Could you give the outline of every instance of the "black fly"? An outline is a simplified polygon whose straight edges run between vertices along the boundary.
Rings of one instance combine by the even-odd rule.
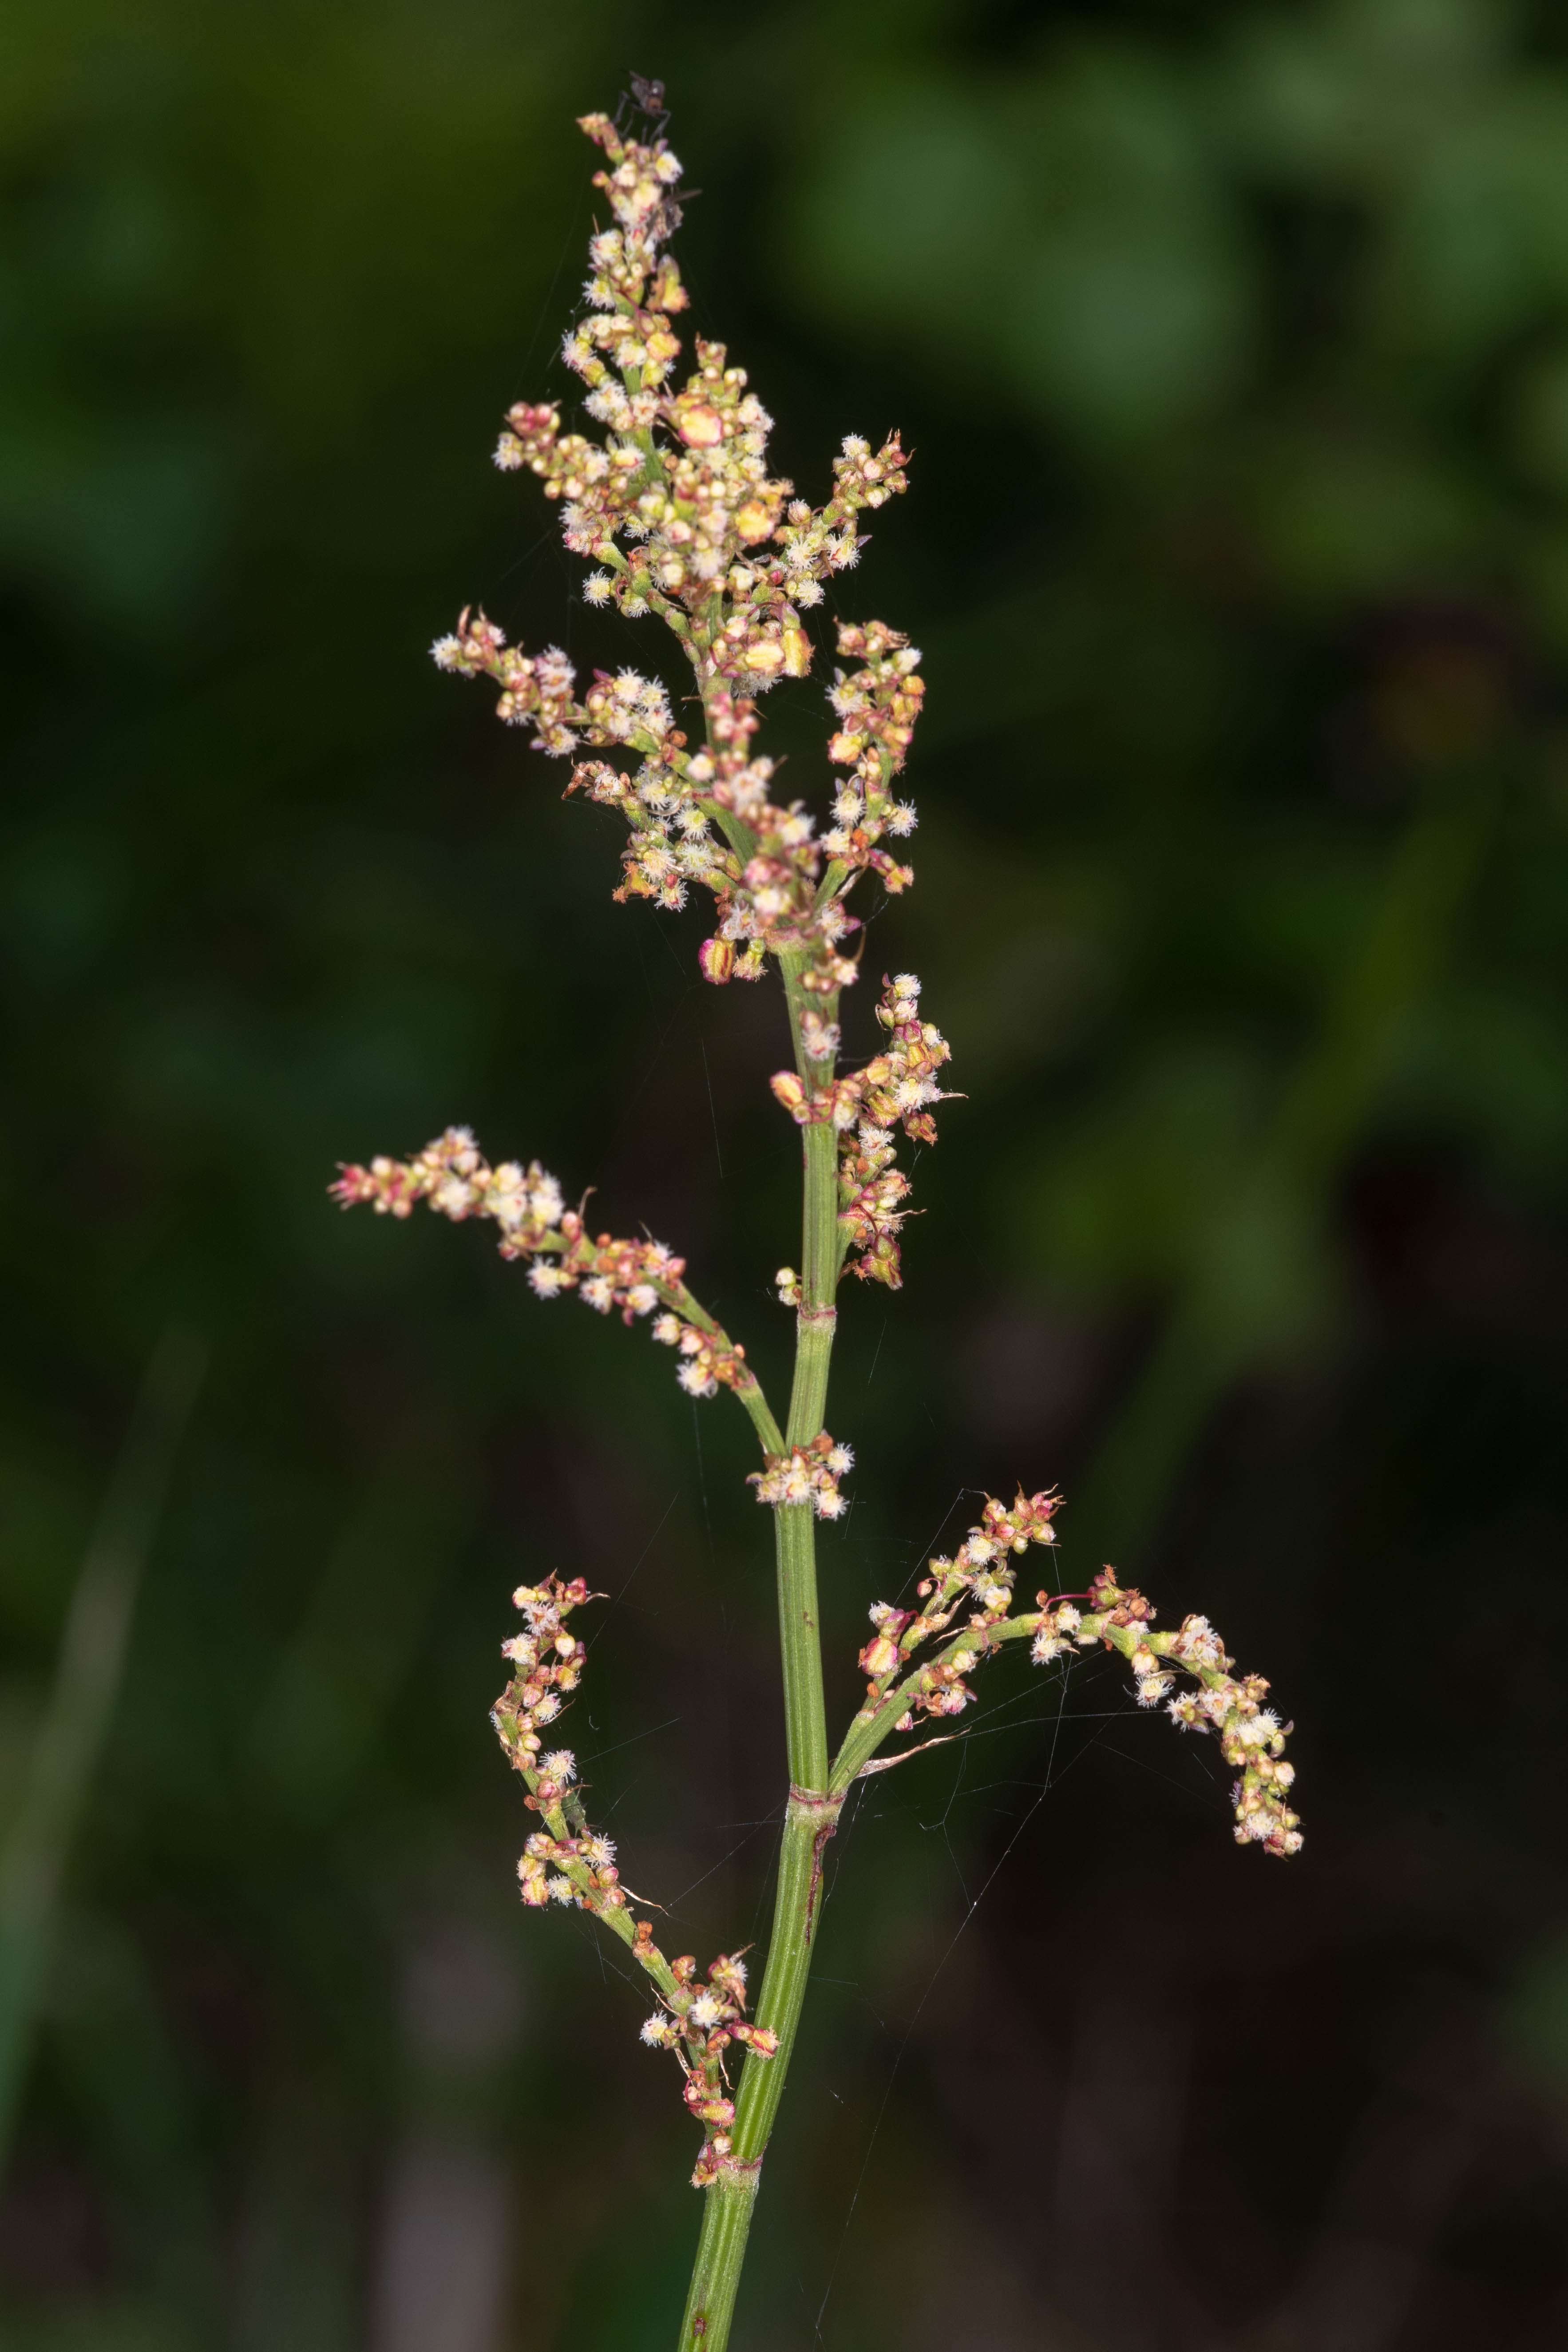
[[[625,127],[623,119],[628,110],[641,113],[654,129],[656,135],[661,136],[668,125],[670,112],[666,101],[666,89],[661,79],[645,77],[634,72],[630,74],[630,92],[622,94],[616,118],[617,130]]]

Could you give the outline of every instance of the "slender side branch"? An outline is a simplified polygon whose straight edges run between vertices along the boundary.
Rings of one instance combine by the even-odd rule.
[[[588,1235],[582,1213],[565,1209],[559,1183],[535,1162],[489,1166],[466,1128],[451,1128],[408,1162],[378,1156],[368,1166],[346,1164],[329,1191],[345,1207],[369,1202],[378,1213],[406,1220],[420,1199],[453,1222],[490,1218],[500,1227],[500,1254],[509,1259],[529,1258],[529,1286],[543,1299],[574,1289],[601,1315],[617,1308],[627,1325],[662,1304],[668,1311],[652,1323],[653,1338],[679,1350],[679,1381],[692,1396],[712,1396],[721,1386],[730,1388],[749,1414],[767,1458],[783,1449],[776,1421],[742,1347],[692,1296],[681,1279],[686,1263],[660,1243]]]
[[[573,1751],[563,1748],[542,1754],[540,1727],[553,1722],[582,1675],[586,1646],[566,1629],[565,1619],[592,1597],[581,1579],[566,1581],[552,1574],[539,1587],[520,1586],[512,1599],[525,1618],[525,1630],[501,1645],[515,1672],[490,1716],[504,1751],[526,1784],[525,1804],[542,1822],[527,1842],[517,1869],[523,1903],[538,1908],[552,1901],[575,1906],[595,1916],[623,1942],[654,1983],[662,2004],[641,2028],[644,2043],[675,2052],[684,2075],[684,2105],[705,2127],[693,2185],[709,2187],[731,2162],[735,2108],[727,2082],[724,2053],[736,2042],[765,2063],[779,2047],[774,2032],[745,2021],[747,1971],[739,1954],[721,1954],[700,1985],[691,1955],[668,1959],[654,1942],[651,1920],[637,1918],[630,1906],[644,1901],[621,1884],[614,1843],[589,1825]]]
[[[1215,1731],[1226,1760],[1239,1770],[1233,1790],[1237,1840],[1280,1855],[1295,1854],[1303,1843],[1298,1816],[1285,1802],[1295,1771],[1283,1754],[1289,1726],[1263,1705],[1269,1685],[1259,1675],[1234,1676],[1232,1661],[1205,1617],[1189,1615],[1174,1633],[1153,1633],[1154,1610],[1134,1588],[1121,1588],[1109,1567],[1093,1580],[1083,1612],[1068,1598],[1039,1592],[1037,1612],[1008,1617],[1015,1570],[1006,1557],[995,1559],[999,1535],[1016,1550],[1055,1539],[1047,1524],[1039,1524],[1040,1506],[1054,1513],[1058,1497],[1020,1496],[1012,1511],[988,1497],[984,1519],[952,1562],[938,1559],[919,1590],[928,1605],[919,1615],[877,1604],[871,1612],[877,1631],[860,1656],[871,1674],[867,1698],[833,1763],[829,1787],[839,1801],[891,1731],[913,1729],[917,1714],[946,1718],[962,1711],[973,1696],[966,1679],[988,1654],[1010,1642],[1029,1639],[1033,1663],[1043,1664],[1097,1643],[1119,1652],[1132,1666],[1138,1704],[1148,1708],[1165,1700],[1168,1716],[1184,1728]],[[933,1655],[911,1666],[912,1653],[951,1622],[966,1592],[979,1602],[961,1631]],[[1170,1698],[1178,1670],[1199,1686]]]

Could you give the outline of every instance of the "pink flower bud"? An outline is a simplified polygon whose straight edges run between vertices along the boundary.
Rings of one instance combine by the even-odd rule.
[[[727,984],[732,977],[735,961],[735,949],[732,942],[715,936],[705,940],[699,948],[698,955],[700,968],[705,980],[715,985]]]

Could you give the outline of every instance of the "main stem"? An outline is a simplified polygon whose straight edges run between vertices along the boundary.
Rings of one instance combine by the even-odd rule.
[[[777,2034],[777,2053],[766,2062],[747,2053],[738,2095],[731,2156],[706,2196],[702,2227],[679,2343],[681,2352],[724,2352],[766,2145],[784,2089],[810,1971],[814,1932],[821,1906],[824,1856],[843,1801],[830,1796],[815,1556],[815,1522],[809,1505],[775,1509],[777,1581],[790,1791],[783,1833],[773,1930],[755,2021]],[[814,1119],[802,1129],[804,1162],[803,1255],[794,1380],[785,1438],[787,1445],[807,1444],[823,1428],[836,1318],[835,1298],[842,1252],[837,1219],[837,1133],[830,1122]],[[802,959],[781,959],[797,1067],[810,1094],[831,1083],[834,1057],[812,1062],[805,1052],[800,1015],[813,1001],[802,986]],[[836,1017],[836,1001],[818,1000],[825,1020]]]

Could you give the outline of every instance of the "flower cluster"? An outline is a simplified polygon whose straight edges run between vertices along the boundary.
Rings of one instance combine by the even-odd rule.
[[[910,1191],[909,1180],[896,1165],[892,1129],[896,1121],[910,1140],[933,1145],[937,1139],[932,1106],[946,1097],[934,1075],[951,1057],[951,1048],[935,1025],[919,1018],[920,980],[906,972],[885,983],[876,1017],[889,1034],[888,1046],[852,1077],[857,1116],[852,1129],[840,1120],[838,1223],[848,1248],[860,1254],[849,1259],[849,1271],[896,1289],[901,1286],[901,1254],[898,1235],[907,1212],[901,1205]]]
[[[713,1395],[721,1386],[748,1394],[756,1385],[741,1346],[731,1341],[680,1281],[686,1262],[659,1243],[589,1234],[580,1212],[565,1208],[559,1183],[535,1162],[489,1165],[467,1128],[450,1128],[407,1162],[379,1156],[367,1166],[347,1163],[329,1190],[343,1207],[370,1203],[377,1213],[405,1220],[420,1200],[455,1223],[473,1217],[494,1220],[500,1229],[499,1253],[507,1259],[531,1259],[528,1279],[537,1296],[547,1299],[572,1289],[601,1315],[617,1309],[627,1325],[662,1305],[652,1336],[680,1349],[679,1381],[692,1395]]]
[[[792,484],[768,473],[767,450],[773,421],[721,342],[696,340],[697,368],[679,389],[670,389],[672,366],[681,348],[670,318],[688,304],[674,259],[660,250],[679,224],[679,163],[661,139],[647,146],[623,136],[605,115],[584,116],[580,127],[604,150],[609,168],[595,173],[616,223],[591,238],[586,315],[566,334],[562,355],[588,387],[587,412],[606,432],[603,446],[561,432],[552,406],[514,409],[496,454],[502,467],[530,467],[563,502],[563,525],[567,546],[611,568],[589,584],[591,601],[613,601],[634,616],[655,608],[702,638],[711,671],[765,686],[781,675],[803,676],[811,660],[798,610],[821,602],[823,578],[853,565],[860,550],[854,518],[905,488],[905,460],[896,435],[878,452],[851,436],[835,465],[834,498],[820,510],[790,497]]]
[[[570,1794],[575,1780],[574,1759],[568,1749],[542,1756],[540,1729],[560,1716],[563,1697],[576,1688],[585,1659],[585,1645],[566,1629],[566,1618],[592,1597],[583,1579],[566,1580],[552,1573],[540,1586],[519,1586],[511,1599],[524,1617],[524,1630],[502,1643],[502,1654],[514,1671],[490,1717],[509,1758],[528,1783],[530,1809],[544,1814],[580,1811],[580,1801]],[[567,1902],[588,1891],[605,1907],[618,1910],[626,1901],[607,1843],[602,1857],[578,1856],[575,1845],[559,1856],[531,1843],[518,1870],[525,1902],[538,1906],[552,1898]],[[592,1885],[548,1878],[545,1862],[557,1861],[563,1870],[580,1859]]]
[[[823,1432],[807,1444],[792,1446],[785,1454],[767,1455],[763,1472],[750,1474],[748,1481],[756,1486],[758,1502],[774,1507],[808,1504],[817,1517],[837,1520],[847,1508],[837,1482],[853,1465],[853,1450]]]
[[[577,747],[577,730],[585,723],[585,711],[574,701],[575,669],[558,646],[532,657],[507,645],[504,633],[483,614],[465,608],[455,634],[437,638],[431,649],[433,660],[444,670],[472,676],[489,675],[501,688],[496,714],[508,725],[530,725],[534,732],[534,748],[552,756],[565,756]]]
[[[697,1964],[690,1956],[680,1956],[670,1964],[676,1990],[664,1996],[664,2005],[645,2021],[640,2036],[647,2046],[674,2050],[685,2076],[683,2097],[687,2109],[705,2126],[705,2137],[692,2177],[692,2186],[705,2189],[718,2179],[731,2158],[734,2106],[727,2077],[724,2052],[735,2042],[768,2060],[777,2053],[777,2034],[745,2021],[746,1970],[740,1955],[721,1955],[710,1967],[707,1984],[697,1983]]]
[[[708,745],[689,756],[684,737],[675,731],[652,753],[640,738],[630,747],[646,752],[641,768],[629,777],[605,761],[584,762],[574,770],[570,788],[619,810],[632,828],[618,898],[652,896],[667,907],[683,905],[687,883],[697,881],[713,892],[717,927],[699,953],[702,972],[713,983],[761,977],[765,953],[801,955],[805,984],[819,994],[829,993],[856,978],[857,967],[842,946],[859,927],[842,907],[843,872],[830,888],[823,886],[823,852],[813,818],[797,801],[782,807],[772,799],[774,762],[752,750],[758,723],[754,702],[721,683],[707,693]],[[721,843],[710,829],[716,821],[726,837]]]
[[[679,1349],[677,1377],[680,1386],[692,1397],[712,1397],[721,1386],[743,1391],[752,1380],[742,1345],[731,1342],[717,1327],[703,1327],[671,1311],[658,1318],[651,1329],[654,1339]]]
[[[440,667],[496,681],[502,719],[533,728],[536,748],[562,757],[586,744],[635,751],[642,763],[630,774],[602,759],[579,762],[569,788],[623,813],[632,832],[617,898],[642,897],[678,908],[693,881],[715,893],[719,920],[700,958],[709,981],[759,977],[766,953],[801,955],[805,984],[827,996],[857,976],[844,943],[858,928],[841,900],[861,872],[876,872],[896,892],[913,878],[879,844],[912,830],[914,809],[890,796],[923,695],[916,651],[883,623],[839,626],[838,653],[864,666],[836,676],[830,760],[851,770],[836,794],[834,828],[820,838],[800,803],[774,803],[772,761],[753,754],[754,698],[782,677],[804,677],[813,656],[801,613],[822,602],[824,580],[855,564],[863,543],[856,518],[906,488],[906,459],[896,432],[878,449],[849,435],[833,466],[833,497],[816,509],[767,467],[772,420],[721,344],[697,339],[695,371],[678,387],[671,372],[682,347],[670,321],[688,299],[665,243],[679,223],[679,163],[661,138],[645,146],[596,113],[581,124],[606,158],[596,176],[615,221],[591,238],[585,314],[566,335],[563,356],[587,386],[586,408],[604,439],[565,431],[553,403],[513,406],[495,453],[500,467],[532,471],[560,508],[565,546],[595,562],[584,595],[633,618],[656,611],[674,631],[697,675],[708,740],[695,753],[672,720],[663,688],[631,670],[596,677],[579,702],[574,668],[558,648],[528,656],[484,616],[468,614],[432,650]]]
[[[1232,1790],[1238,1843],[1257,1843],[1281,1856],[1299,1852],[1303,1842],[1298,1816],[1285,1801],[1296,1775],[1283,1754],[1289,1726],[1262,1704],[1270,1685],[1260,1675],[1233,1676],[1233,1662],[1205,1617],[1189,1615],[1173,1633],[1150,1631],[1155,1612],[1141,1593],[1120,1586],[1109,1567],[1096,1577],[1086,1598],[1091,1605],[1082,1613],[1066,1601],[1046,1605],[1031,1646],[1035,1661],[1045,1664],[1075,1645],[1088,1646],[1099,1640],[1119,1649],[1132,1666],[1139,1705],[1148,1707],[1166,1699],[1166,1713],[1183,1727],[1216,1733],[1226,1761],[1239,1770]],[[1174,1668],[1192,1677],[1200,1686],[1167,1698],[1175,1680]]]
[[[838,1132],[839,1226],[844,1250],[859,1252],[848,1260],[847,1270],[896,1289],[901,1286],[900,1233],[910,1181],[896,1165],[895,1125],[911,1140],[933,1145],[937,1139],[932,1106],[950,1097],[937,1084],[936,1074],[951,1058],[951,1048],[935,1025],[919,1018],[921,982],[906,972],[885,982],[876,1017],[889,1034],[889,1045],[862,1067],[812,1088],[794,1071],[780,1071],[770,1081],[774,1096],[799,1125],[830,1122]],[[838,1048],[838,1029],[819,1023],[814,1034],[809,1013],[802,1025],[808,1058],[815,1042],[830,1057]],[[793,1303],[794,1272],[785,1267],[777,1278],[786,1303]]]
[[[923,1643],[949,1627],[966,1598],[973,1604],[967,1621],[969,1635],[899,1687],[907,1707],[895,1728],[911,1728],[917,1710],[934,1717],[958,1714],[973,1696],[965,1678],[989,1646],[991,1630],[1005,1618],[1012,1602],[1016,1570],[1013,1559],[1034,1544],[1049,1546],[1057,1541],[1053,1520],[1061,1500],[1054,1489],[1026,1496],[1020,1489],[1012,1507],[988,1496],[979,1524],[971,1528],[952,1559],[941,1555],[930,1562],[930,1574],[918,1584],[919,1611],[900,1611],[880,1601],[869,1611],[875,1633],[857,1661],[868,1677],[868,1708],[879,1706],[892,1683]]]
[[[709,747],[693,757],[688,772],[712,806],[737,851],[732,885],[719,890],[716,930],[700,953],[704,976],[713,982],[760,975],[765,953],[800,957],[803,983],[818,996],[828,996],[857,978],[858,967],[844,947],[859,926],[842,905],[843,874],[829,882],[823,880],[823,852],[814,819],[798,800],[783,807],[772,798],[774,762],[752,749],[758,723],[754,703],[721,686],[707,693]]]
[[[913,805],[893,800],[889,786],[904,763],[924,696],[924,682],[917,673],[921,656],[903,635],[875,620],[863,625],[839,623],[837,646],[841,656],[861,657],[865,666],[849,677],[837,670],[830,699],[840,724],[826,748],[829,761],[852,770],[837,788],[834,808],[835,828],[823,838],[829,856],[851,868],[877,870],[894,894],[912,883],[913,874],[876,845],[885,833],[905,838],[918,822]]]
[[[721,1955],[710,1968],[707,1985],[696,1984],[696,1961],[688,1955],[668,1961],[654,1942],[651,1922],[633,1917],[631,1904],[641,1901],[621,1885],[614,1843],[588,1823],[574,1757],[569,1748],[544,1752],[537,1727],[552,1722],[581,1675],[586,1648],[564,1625],[572,1611],[592,1598],[583,1580],[550,1576],[538,1587],[521,1586],[512,1594],[526,1627],[501,1645],[514,1672],[490,1716],[504,1751],[527,1785],[525,1802],[542,1825],[528,1838],[517,1868],[522,1900],[534,1908],[553,1901],[590,1911],[616,1933],[655,1982],[663,2006],[641,2028],[645,2043],[675,2050],[684,2074],[683,2102],[705,2130],[692,2185],[705,2187],[719,2176],[729,2158],[734,2110],[725,2074],[724,2052],[737,2042],[766,2060],[777,2053],[777,2035],[744,2020],[746,1972],[740,1956]]]

